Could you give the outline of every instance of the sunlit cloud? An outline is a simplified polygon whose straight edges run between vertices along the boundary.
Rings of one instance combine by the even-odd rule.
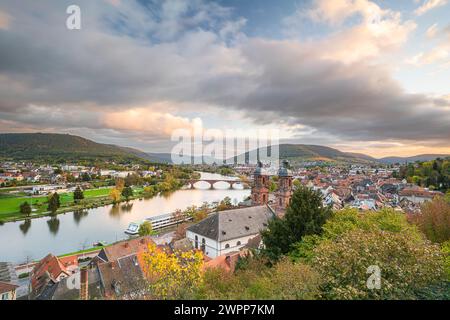
[[[416,9],[415,12],[416,15],[420,16],[428,12],[429,11],[439,7],[441,7],[447,4],[448,2],[448,0],[424,0],[421,6]]]

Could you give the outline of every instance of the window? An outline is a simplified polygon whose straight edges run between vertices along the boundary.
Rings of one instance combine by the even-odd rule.
[[[2,300],[9,300],[9,293],[5,293],[3,294],[2,295]]]
[[[236,245],[239,246],[241,245],[241,242],[239,240]]]
[[[225,249],[227,249],[231,247],[229,246],[231,245],[227,244],[225,245]]]
[[[204,252],[205,252],[206,244],[206,242],[204,238],[202,240],[201,250]]]
[[[195,239],[195,249],[198,249],[198,237],[196,234]]]

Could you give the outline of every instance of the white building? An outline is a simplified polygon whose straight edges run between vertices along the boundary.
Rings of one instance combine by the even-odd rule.
[[[187,229],[186,235],[196,249],[201,249],[207,257],[214,258],[234,251],[238,251],[246,245],[251,239],[260,234],[261,231],[267,228],[268,221],[274,217],[274,213],[267,205],[239,209],[222,211],[211,215],[202,221],[192,226]]]

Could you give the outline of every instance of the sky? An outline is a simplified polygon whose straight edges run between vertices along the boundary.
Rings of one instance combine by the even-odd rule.
[[[172,145],[171,136],[175,129],[191,129],[200,125],[206,129],[280,129],[281,142],[326,145],[344,151],[365,153],[376,157],[413,155],[425,153],[450,153],[450,0],[290,0],[280,1],[258,0],[219,0],[215,2],[202,0],[86,0],[32,1],[0,0],[0,132],[47,132],[76,134],[99,142],[135,147],[148,152],[170,152]],[[66,28],[67,7],[74,4],[81,8],[81,30],[70,30]]]

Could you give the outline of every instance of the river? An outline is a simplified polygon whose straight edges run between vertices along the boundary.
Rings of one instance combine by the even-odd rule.
[[[92,247],[93,243],[99,241],[113,242],[127,238],[124,230],[128,227],[129,223],[134,221],[138,222],[150,217],[172,212],[178,209],[182,210],[193,205],[199,206],[204,202],[220,201],[228,196],[235,202],[243,201],[250,194],[250,190],[236,189],[227,189],[228,183],[217,182],[214,190],[210,190],[208,183],[198,182],[195,190],[188,189],[176,191],[169,195],[165,196],[160,195],[150,199],[134,200],[127,205],[123,204],[115,206],[111,205],[88,210],[82,213],[76,213],[72,212],[59,215],[55,218],[46,217],[29,220],[28,222],[10,222],[0,226],[0,261],[6,261],[16,263],[24,263],[27,259],[32,260],[41,259],[49,253],[57,255],[73,252],[87,248]],[[217,180],[222,179],[226,180],[231,178],[216,174],[202,173],[202,179]]]

